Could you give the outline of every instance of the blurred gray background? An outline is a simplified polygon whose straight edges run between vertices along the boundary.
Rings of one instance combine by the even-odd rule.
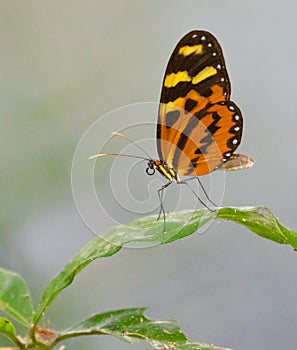
[[[245,124],[240,152],[256,157],[254,169],[227,174],[224,205],[267,205],[287,227],[297,230],[296,215],[297,188],[296,183],[296,27],[297,9],[295,1],[161,1],[28,1],[2,0],[0,4],[0,43],[1,47],[0,70],[0,86],[1,222],[0,265],[18,272],[29,282],[35,304],[49,281],[94,234],[84,225],[74,205],[71,189],[71,163],[77,143],[90,124],[109,111],[127,104],[145,101],[158,101],[164,72],[169,57],[176,43],[184,34],[193,29],[205,29],[213,33],[222,45],[233,89],[232,98],[241,107]],[[73,285],[62,294],[47,312],[45,323],[57,329],[69,326],[95,313],[125,307],[148,306],[148,317],[156,319],[176,319],[190,340],[207,342],[240,350],[296,349],[296,253],[290,247],[282,246],[256,236],[244,228],[229,222],[217,221],[202,235],[194,235],[169,245],[145,249],[124,249],[114,257],[94,262],[77,277]],[[150,349],[145,343],[129,345],[108,337],[87,337],[66,343],[69,349]],[[133,180],[140,190],[145,174]],[[109,225],[102,218],[102,231]],[[0,337],[1,346],[9,343]],[[153,123],[157,116],[150,116]]]

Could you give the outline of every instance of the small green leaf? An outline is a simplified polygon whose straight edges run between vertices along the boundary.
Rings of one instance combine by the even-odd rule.
[[[165,349],[206,350],[219,349],[209,345],[189,342],[186,337],[181,331],[176,321],[153,321],[144,316],[145,308],[133,308],[107,312],[102,314],[97,314],[75,326],[68,329],[60,333],[54,344],[56,344],[68,338],[86,335],[111,335],[130,343],[138,341],[141,339],[145,341],[155,348],[160,349]]]
[[[4,311],[18,322],[24,326],[29,327],[31,323],[33,311],[30,294],[25,282],[21,276],[15,272],[0,268],[0,310]]]
[[[12,322],[6,318],[2,317],[0,317],[0,331],[1,333],[6,335],[9,338],[15,342],[17,338],[15,328]]]
[[[127,225],[121,225],[106,231],[87,244],[78,254],[49,284],[40,302],[33,321],[36,325],[44,311],[63,289],[72,283],[73,279],[81,270],[95,259],[110,256],[119,251],[123,245],[133,242],[138,242],[143,241],[158,244],[166,244],[182,238],[194,233],[201,227],[210,221],[218,218],[232,221],[245,226],[252,231],[261,236],[281,244],[290,244],[293,248],[297,249],[297,233],[288,229],[280,224],[276,217],[272,214],[270,210],[264,207],[230,207],[226,208],[220,208],[215,212],[205,209],[194,211],[175,212],[167,215],[166,220],[167,233],[163,231],[164,227],[162,221],[156,221],[156,216],[151,216],[135,220]]]

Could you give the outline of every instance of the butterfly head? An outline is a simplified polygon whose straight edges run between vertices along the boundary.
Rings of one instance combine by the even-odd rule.
[[[147,165],[148,166],[146,170],[146,173],[151,176],[155,174],[155,170],[156,166],[155,165],[155,161],[151,159],[150,159]]]

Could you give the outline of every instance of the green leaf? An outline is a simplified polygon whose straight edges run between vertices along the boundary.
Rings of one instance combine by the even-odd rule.
[[[217,218],[222,218],[226,220],[230,220],[237,223],[243,225],[258,235],[265,238],[281,244],[287,244],[291,245],[295,249],[297,249],[297,233],[291,230],[280,224],[278,220],[268,208],[261,206],[257,207],[252,207],[230,208],[222,208],[218,211]]]
[[[25,282],[21,276],[15,272],[0,268],[0,310],[5,312],[14,319],[21,324],[27,327],[29,327],[31,323],[33,311],[30,294]]]
[[[138,242],[143,241],[158,244],[165,244],[187,236],[194,233],[201,227],[212,220],[219,218],[233,221],[245,226],[252,231],[261,236],[281,244],[290,244],[293,248],[297,249],[297,233],[288,229],[280,224],[276,217],[272,214],[270,210],[264,207],[245,207],[235,208],[229,207],[227,208],[219,208],[216,212],[212,212],[206,209],[202,209],[197,211],[185,211],[168,214],[166,220],[166,232],[163,231],[164,227],[162,221],[156,221],[156,216],[151,216],[135,220],[127,225],[122,225],[108,230],[88,243],[78,254],[49,284],[39,304],[34,320],[36,324],[44,311],[62,290],[72,283],[73,279],[81,270],[95,259],[110,256],[119,251],[123,245],[133,242]]]
[[[6,318],[2,317],[0,317],[0,332],[5,335],[13,341],[16,342],[17,340],[15,328],[12,322]]]
[[[147,342],[152,346],[158,349],[178,349],[193,350],[197,349],[204,350],[219,349],[210,345],[195,343],[190,343],[180,329],[178,325],[175,321],[154,321],[147,318],[144,315],[145,308],[132,308],[108,312],[101,314],[97,314],[75,326],[68,329],[60,333],[54,344],[56,344],[68,338],[86,335],[111,335],[130,343],[133,343],[141,339]]]

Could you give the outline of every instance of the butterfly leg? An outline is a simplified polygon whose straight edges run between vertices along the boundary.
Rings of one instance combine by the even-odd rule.
[[[217,204],[212,201],[208,195],[200,179],[198,179],[200,178],[196,176],[182,181],[185,182],[189,181],[194,180],[196,179],[198,182],[205,196],[210,203],[217,207]]]
[[[208,206],[204,201],[202,201],[195,191],[191,188],[189,184],[184,180],[183,181],[179,181],[176,183],[181,184],[185,184],[190,190],[203,206],[212,212],[216,212],[216,209],[213,209]],[[192,177],[191,179],[193,179]]]
[[[172,182],[172,180],[169,181],[169,182],[164,185],[159,189],[158,190],[158,194],[160,202],[160,207],[159,214],[157,220],[157,222],[160,218],[162,213],[163,213],[164,229],[164,233],[166,230],[166,215],[165,210],[163,204],[163,194],[164,189],[168,187]]]

